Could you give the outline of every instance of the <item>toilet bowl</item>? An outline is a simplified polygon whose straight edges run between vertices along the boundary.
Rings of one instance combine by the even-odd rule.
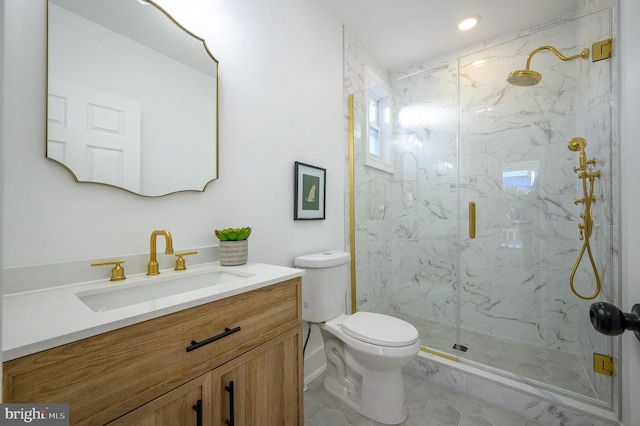
[[[387,424],[399,424],[406,420],[407,414],[404,386],[401,369],[415,357],[420,349],[417,330],[409,324],[401,320],[385,315],[367,312],[359,312],[352,315],[341,315],[319,325],[323,338],[327,360],[327,373],[324,380],[325,389],[356,411],[377,422]],[[357,325],[367,325],[366,334],[357,336]],[[372,332],[375,325],[383,325],[383,329],[377,329],[378,333]],[[397,336],[392,334],[394,327],[398,330]]]
[[[327,364],[324,386],[327,391],[364,416],[383,424],[400,424],[407,418],[404,387],[401,369],[418,354],[420,347],[417,329],[407,322],[387,315],[368,312],[357,312],[351,315],[345,314],[349,253],[331,251],[298,257],[295,261],[296,266],[304,268],[306,272],[302,279],[303,321],[318,324],[322,335]]]

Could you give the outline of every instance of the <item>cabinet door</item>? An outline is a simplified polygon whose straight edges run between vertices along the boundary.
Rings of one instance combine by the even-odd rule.
[[[113,421],[108,425],[133,426],[212,426],[211,414],[212,410],[211,405],[211,383],[212,373],[208,373],[181,386],[127,414]]]
[[[301,327],[296,327],[213,371],[213,416],[215,425],[252,426],[302,426],[304,421],[302,387],[303,383],[301,341]]]

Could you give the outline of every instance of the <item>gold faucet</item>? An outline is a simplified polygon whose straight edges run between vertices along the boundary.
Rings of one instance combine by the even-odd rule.
[[[166,230],[156,230],[152,232],[150,240],[150,260],[148,265],[148,269],[147,276],[157,275],[160,273],[158,263],[156,257],[156,237],[159,235],[165,235],[166,245],[165,254],[173,254],[173,250],[172,237],[170,232]]]

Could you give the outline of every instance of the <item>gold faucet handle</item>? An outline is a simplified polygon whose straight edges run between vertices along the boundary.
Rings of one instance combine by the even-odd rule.
[[[112,268],[110,281],[116,281],[125,280],[126,278],[123,266],[122,268],[120,264],[125,263],[125,260],[115,260],[113,261],[109,261],[93,263],[91,265],[92,267],[99,266],[116,265]]]
[[[175,253],[176,258],[177,256],[175,270],[178,271],[182,270],[186,270],[186,263],[183,257],[184,256],[197,254],[199,252],[195,251],[193,251],[189,252]]]

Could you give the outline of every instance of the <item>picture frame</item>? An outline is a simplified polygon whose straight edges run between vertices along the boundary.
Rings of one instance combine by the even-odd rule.
[[[326,169],[295,161],[295,168],[294,207],[294,220],[325,220],[326,185]]]

